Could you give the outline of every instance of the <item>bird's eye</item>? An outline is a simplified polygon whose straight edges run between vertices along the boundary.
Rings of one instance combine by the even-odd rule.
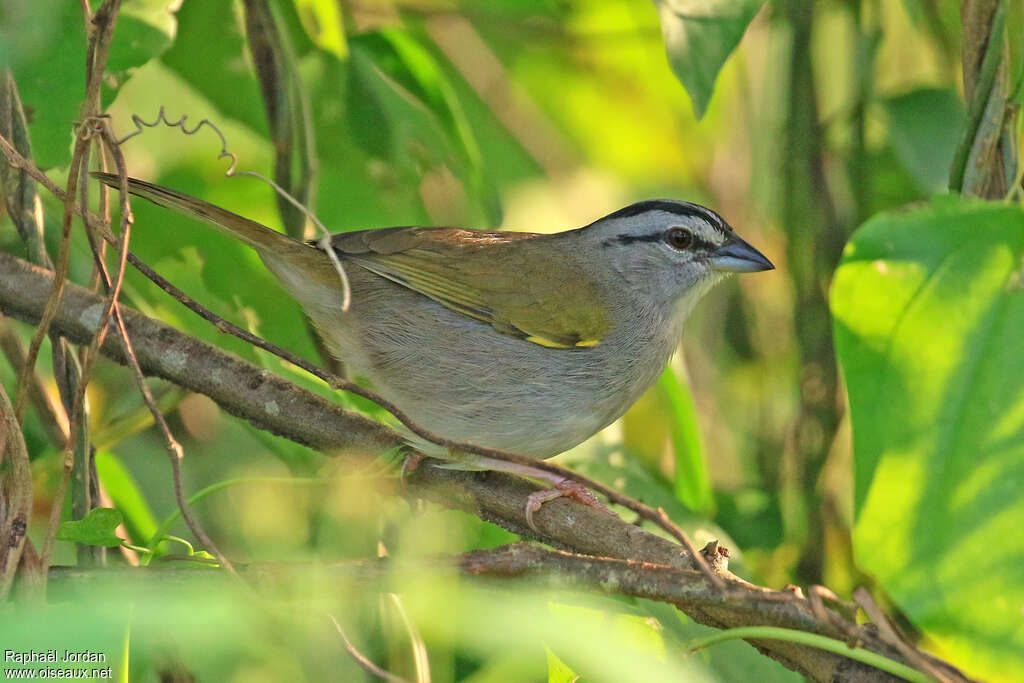
[[[665,241],[672,247],[679,250],[684,250],[689,248],[693,243],[693,235],[690,230],[678,227],[674,227],[666,231],[665,236]]]

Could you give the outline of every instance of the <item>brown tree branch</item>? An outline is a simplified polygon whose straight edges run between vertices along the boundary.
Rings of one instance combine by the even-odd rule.
[[[460,556],[422,559],[416,569],[419,576],[456,567],[466,576],[485,579],[528,580],[530,584],[630,596],[673,604],[701,623],[715,627],[771,624],[844,640],[848,640],[841,624],[833,623],[837,615],[822,621],[806,600],[795,599],[791,592],[774,591],[744,584],[734,586],[739,593],[726,594],[712,587],[698,571],[633,560],[615,559],[554,550],[526,543],[464,553]],[[782,641],[757,641],[752,644],[767,655],[817,681],[867,682],[898,679],[836,654]],[[56,586],[70,595],[92,593],[100,584],[115,585],[121,590],[145,590],[145,577],[156,576],[161,583],[196,580],[194,566],[152,565],[146,569],[122,568],[89,571],[78,568],[55,568],[50,571]],[[283,585],[291,590],[305,583],[301,580],[311,567],[300,564],[251,564],[238,567],[240,574],[258,588],[272,590]],[[316,567],[317,571],[338,575],[339,585],[364,584],[386,581],[392,570],[389,560],[380,558],[329,563]],[[898,649],[879,638],[871,625],[857,627],[858,646],[902,662]],[[966,681],[962,674],[946,664],[938,664],[944,676],[953,681]],[[210,580],[221,580],[211,572]]]
[[[881,640],[870,628],[858,627],[832,611],[814,610],[808,601],[795,594],[754,587],[721,569],[729,590],[717,590],[708,578],[692,569],[691,558],[675,543],[565,498],[549,502],[535,516],[536,532],[529,530],[524,516],[526,497],[538,488],[526,480],[494,472],[476,473],[452,471],[431,467],[427,461],[408,477],[411,494],[470,512],[513,531],[573,553],[517,549],[499,553],[467,555],[462,568],[479,575],[512,576],[565,581],[587,587],[616,586],[616,592],[674,603],[696,620],[713,626],[776,625],[843,638],[856,631],[862,646],[901,661],[906,661],[895,647]],[[222,408],[269,431],[330,454],[345,454],[364,461],[403,444],[402,437],[390,429],[159,322],[121,306],[125,328],[132,339],[141,370],[213,398]],[[52,274],[9,255],[0,253],[0,311],[33,324],[41,317],[52,285]],[[890,680],[840,656],[780,641],[754,642],[765,654],[819,681]],[[52,321],[53,329],[78,344],[92,340],[105,300],[70,282]],[[111,325],[101,352],[119,362],[126,362],[117,327]],[[952,680],[964,680],[962,676],[951,674]]]

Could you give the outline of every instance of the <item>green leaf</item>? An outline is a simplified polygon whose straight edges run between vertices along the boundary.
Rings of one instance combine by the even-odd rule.
[[[739,43],[749,24],[765,0],[655,0],[659,13],[664,41],[672,70],[688,92],[697,118],[702,118],[710,101],[718,74],[728,57]]]
[[[574,672],[570,667],[560,660],[554,652],[549,647],[544,646],[547,654],[548,672],[548,683],[574,683],[579,679],[579,675]]]
[[[179,35],[172,48],[162,55],[161,61],[180,76],[193,88],[209,99],[222,113],[244,123],[252,130],[266,138],[268,128],[258,84],[253,74],[246,49],[243,25],[231,2],[186,2],[178,13]],[[172,118],[175,114],[173,103],[168,103]]]
[[[0,48],[2,55],[11,65],[29,121],[34,159],[39,166],[46,169],[69,161],[72,136],[72,123],[78,116],[85,89],[84,71],[85,31],[79,4],[57,0],[39,0],[38,2],[5,4],[0,17]],[[33,30],[42,25],[46,30]],[[28,27],[23,33],[20,27]]]
[[[885,99],[882,103],[889,120],[889,140],[900,161],[922,189],[928,192],[937,192],[945,189],[948,179],[949,167],[953,157],[965,116],[965,109],[958,95],[952,89],[922,88],[898,96]]]
[[[115,511],[120,515],[123,510],[126,525],[132,540],[138,543],[146,543],[156,530],[157,522],[151,508],[134,476],[124,467],[117,456],[107,451],[98,451],[95,458],[97,473],[105,489],[117,507]]]
[[[659,379],[658,386],[668,406],[672,416],[671,425],[672,440],[675,457],[675,491],[680,501],[696,512],[711,516],[715,506],[706,458],[696,418],[696,410],[685,375],[677,376],[671,367],[667,367]]]
[[[714,680],[723,682],[736,681],[756,681],[760,683],[800,683],[806,679],[788,670],[777,662],[761,654],[747,641],[732,641],[688,656],[699,661],[715,676]],[[686,653],[686,645],[696,639],[720,632],[714,628],[697,623],[672,605],[647,599],[638,599],[637,609],[655,619],[664,629],[664,639],[667,650]]]
[[[124,519],[118,510],[111,508],[97,508],[92,510],[82,520],[62,522],[55,537],[59,540],[95,546],[115,547],[121,545],[122,541],[114,532]]]
[[[30,124],[35,160],[43,169],[67,163],[70,156],[73,122],[78,119],[85,90],[86,33],[80,3],[61,0],[34,0],[26,3],[9,3],[0,10],[0,63],[11,64],[26,109],[31,111]],[[104,101],[108,103],[130,74],[130,70],[151,60],[169,47],[175,34],[175,19],[170,9],[177,3],[171,0],[137,0],[124,4],[116,25],[107,64],[107,78],[104,83]]]
[[[354,37],[351,43],[350,101],[349,118],[353,133],[368,152],[389,160],[407,186],[418,187],[427,172],[445,169],[461,184],[460,191],[454,192],[450,202],[461,219],[474,224],[483,220],[494,224],[498,219],[497,198],[480,174],[481,154],[472,130],[447,78],[432,56],[409,33],[396,29],[388,29]],[[467,198],[461,189],[470,189]]]
[[[859,566],[874,574],[900,607],[951,658],[981,677],[1006,678],[1024,669],[1024,639],[1020,611],[1024,601],[1024,445],[1024,377],[1020,341],[1024,336],[1024,212],[1019,207],[946,197],[905,213],[877,215],[854,234],[837,272],[831,294],[837,353],[847,386],[854,435],[856,524],[853,541]]]
[[[295,8],[301,20],[302,25],[309,37],[318,47],[334,55],[340,59],[346,57],[348,52],[344,31],[343,21],[339,5],[333,0],[295,0]]]
[[[173,42],[177,32],[177,23],[174,12],[179,0],[135,0],[130,2],[125,2],[119,14],[107,64],[107,71],[115,75],[140,66],[167,50]]]

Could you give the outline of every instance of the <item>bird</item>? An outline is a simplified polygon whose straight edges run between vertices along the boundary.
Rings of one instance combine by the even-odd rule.
[[[732,274],[772,270],[774,264],[745,240],[715,211],[695,203],[664,198],[636,202],[579,228],[549,234],[440,227],[402,226],[332,234],[329,244],[349,280],[351,306],[343,311],[343,286],[324,244],[298,240],[249,219],[172,189],[129,177],[130,193],[201,221],[253,248],[287,293],[299,303],[333,356],[421,427],[449,439],[544,460],[575,447],[622,416],[660,376],[680,342],[685,321],[697,302],[714,286]],[[546,500],[565,495],[600,508],[590,490],[558,475],[485,456],[432,452],[428,443],[420,450],[472,469],[503,470],[545,481],[554,487],[534,493],[527,505],[527,522]],[[117,175],[96,172],[92,175],[113,188],[120,185]]]

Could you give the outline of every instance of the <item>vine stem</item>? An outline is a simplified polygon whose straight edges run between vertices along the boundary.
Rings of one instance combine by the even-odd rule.
[[[1002,60],[1003,40],[1006,18],[1006,0],[1000,0],[993,15],[985,52],[969,107],[963,135],[955,153],[950,175],[949,189],[958,193],[962,191],[968,161],[996,80],[997,72]]]
[[[729,629],[715,633],[706,637],[693,640],[688,645],[688,652],[692,653],[718,643],[739,639],[748,640],[766,639],[779,640],[805,645],[832,652],[871,666],[914,683],[935,683],[933,678],[915,669],[871,651],[858,647],[851,647],[842,641],[817,634],[794,629],[766,626],[750,626]]]

